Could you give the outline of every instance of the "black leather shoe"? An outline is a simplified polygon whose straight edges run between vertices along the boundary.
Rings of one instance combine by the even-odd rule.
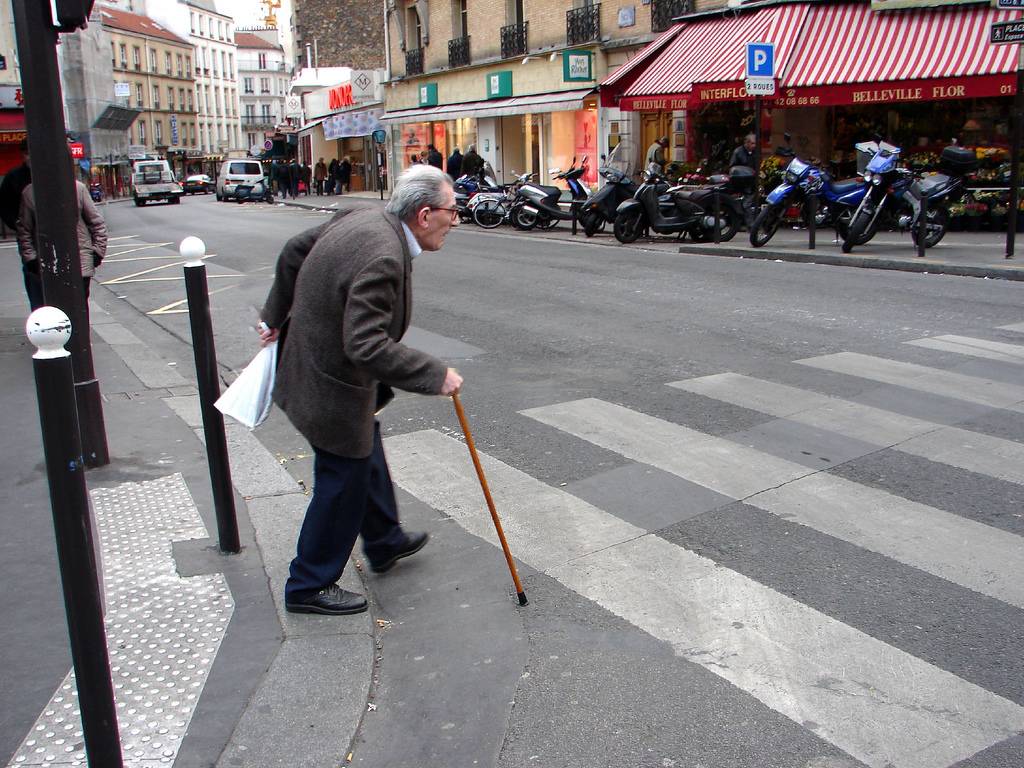
[[[335,584],[331,585],[304,599],[286,600],[286,611],[294,613],[312,613],[328,615],[345,615],[359,613],[367,611],[367,599],[363,596],[340,588]]]
[[[413,555],[425,546],[429,537],[425,531],[418,533],[407,534],[405,543],[398,548],[389,558],[378,563],[370,563],[371,570],[375,573],[384,573],[390,570],[398,560]]]

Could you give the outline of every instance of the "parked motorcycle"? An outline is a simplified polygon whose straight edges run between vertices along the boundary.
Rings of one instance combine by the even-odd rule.
[[[813,197],[815,201],[815,226],[833,225],[842,238],[846,237],[853,214],[867,190],[867,185],[862,181],[855,179],[835,183],[828,173],[794,156],[785,169],[783,181],[768,194],[765,202],[750,228],[749,237],[751,245],[758,247],[765,245],[775,234],[787,210],[795,206],[800,209],[805,222],[809,223],[808,200]]]
[[[97,203],[102,201],[102,189],[99,182],[92,182],[89,186],[89,193],[92,200]]]
[[[456,179],[454,185],[456,200],[456,206],[461,222],[467,222],[473,219],[472,212],[469,208],[470,201],[478,194],[483,192],[500,194],[504,189],[498,184],[492,166],[486,161],[483,168],[477,175],[463,175]]]
[[[246,202],[260,202],[275,203],[273,192],[265,180],[261,180],[252,184],[238,184],[235,189],[235,199],[240,204]]]
[[[964,197],[967,175],[977,170],[979,162],[974,151],[956,146],[945,147],[940,156],[940,168],[943,172],[927,176],[912,183],[903,197],[909,212],[900,216],[898,223],[901,229],[910,229],[915,245],[919,242],[922,200],[926,200],[925,247],[930,248],[937,244],[945,235],[948,219],[948,205],[952,202],[957,202]]]
[[[588,170],[586,155],[577,168],[575,156],[569,169],[563,172],[552,169],[553,179],[563,180],[567,183],[571,197],[568,208],[563,208],[559,203],[563,192],[562,188],[529,182],[519,188],[509,216],[511,224],[518,229],[528,230],[538,226],[543,229],[551,228],[561,220],[571,220],[581,204],[588,196],[587,191],[579,180]]]
[[[617,209],[613,229],[616,239],[625,244],[634,242],[644,231],[652,231],[658,234],[688,234],[695,242],[706,242],[714,238],[714,231],[718,228],[720,241],[724,242],[732,239],[743,224],[742,203],[729,193],[728,178],[720,175],[711,185],[694,190],[671,187],[662,195],[664,178],[648,170],[632,199],[622,202]]]
[[[846,236],[843,240],[842,249],[844,253],[849,253],[855,245],[864,245],[889,221],[898,227],[898,220],[905,211],[907,204],[904,197],[914,180],[913,171],[899,166],[901,148],[882,141],[857,144],[858,153],[871,154],[863,173],[864,180],[868,188],[853,215]]]
[[[606,181],[605,185],[582,204],[579,210],[579,221],[586,236],[591,237],[603,229],[608,222],[614,223],[618,206],[623,202],[632,198],[637,191],[638,185],[624,172],[613,167],[605,166],[599,169],[599,173]]]

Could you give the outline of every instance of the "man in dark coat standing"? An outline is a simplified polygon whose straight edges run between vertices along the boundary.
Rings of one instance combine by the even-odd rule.
[[[458,147],[456,146],[447,161],[447,174],[453,179],[457,179],[462,173],[462,169],[463,157]]]
[[[410,324],[412,258],[423,250],[438,251],[454,221],[455,194],[447,175],[430,166],[415,166],[400,175],[386,209],[362,208],[337,216],[321,230],[302,234],[303,242],[289,244],[278,260],[276,278],[261,316],[270,328],[260,336],[265,342],[282,338],[273,398],[314,449],[314,491],[303,522],[285,590],[286,609],[292,612],[336,615],[363,612],[368,606],[364,597],[336,586],[360,533],[371,570],[381,574],[426,545],[427,533],[406,533],[399,523],[397,506],[375,415],[393,396],[392,387],[422,394],[449,395],[461,388],[462,376],[432,356],[405,346],[399,342]],[[313,240],[306,257],[301,252]],[[287,320],[287,334],[279,333]]]
[[[427,163],[439,169],[443,169],[443,165],[444,161],[443,157],[433,144],[429,144],[427,150]]]
[[[27,139],[23,139],[20,146],[23,163],[6,174],[0,186],[0,219],[12,234],[16,233],[20,212],[23,191],[31,182],[30,158]],[[23,280],[30,304],[33,309],[43,305],[42,285],[38,260],[23,261]]]
[[[470,144],[462,160],[462,171],[464,175],[477,176],[483,170],[484,160],[477,152],[474,144]]]

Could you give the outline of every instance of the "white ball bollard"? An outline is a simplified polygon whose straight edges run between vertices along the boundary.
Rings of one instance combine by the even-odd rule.
[[[26,322],[25,328],[27,337],[37,349],[33,359],[50,359],[70,356],[65,347],[72,335],[72,327],[70,319],[61,309],[50,306],[44,306],[32,312]]]
[[[195,236],[188,236],[182,240],[179,246],[179,252],[182,257],[187,260],[187,267],[197,266],[203,264],[202,260],[206,253],[205,243],[199,238]]]

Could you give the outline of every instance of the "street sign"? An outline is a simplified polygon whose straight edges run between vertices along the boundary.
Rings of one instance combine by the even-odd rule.
[[[373,131],[372,136],[375,142],[379,144],[385,143],[387,135],[385,129],[377,129]]]
[[[269,151],[273,149],[273,141],[269,139],[266,139],[263,146],[265,150]]]
[[[130,98],[130,84],[126,82],[117,82],[114,84],[115,98]]]
[[[776,92],[776,82],[774,77],[749,77],[744,80],[745,89],[748,95],[753,96],[774,96]]]
[[[83,143],[77,142],[72,142],[69,144],[71,156],[74,159],[83,159],[85,156],[84,147]]]
[[[172,145],[177,145],[179,141],[179,134],[177,116],[178,115],[172,114],[169,119],[171,129],[172,139]]]
[[[1004,9],[1020,9],[1024,8],[1024,0],[996,0],[995,8]]]
[[[990,29],[990,44],[1007,44],[1020,43],[1024,42],[1024,20],[1012,20],[1001,22],[992,22]]]
[[[746,66],[745,77],[750,78],[774,78],[775,74],[774,59],[774,43],[756,42],[749,42],[746,46]]]

